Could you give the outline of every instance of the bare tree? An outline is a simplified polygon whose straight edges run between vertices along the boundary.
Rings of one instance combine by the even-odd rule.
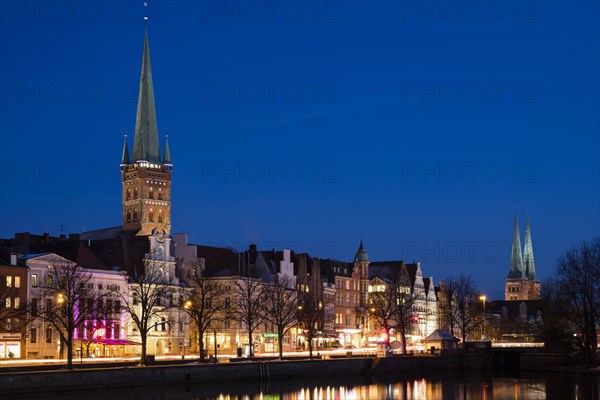
[[[377,322],[379,326],[385,330],[386,338],[386,349],[390,341],[389,337],[391,329],[395,328],[395,304],[397,300],[397,295],[391,282],[384,282],[383,280],[379,280],[373,285],[374,289],[369,295],[369,314],[373,320]]]
[[[75,263],[64,263],[50,266],[46,281],[40,285],[40,296],[46,301],[44,310],[31,310],[36,318],[52,325],[59,333],[61,340],[67,351],[67,368],[72,369],[74,330],[81,327],[87,322],[96,320],[102,312],[102,304],[111,295],[111,291],[95,291],[92,284],[93,280],[92,274],[87,272]]]
[[[220,314],[230,306],[226,301],[227,290],[222,284],[206,275],[200,263],[195,263],[187,282],[190,284],[189,297],[184,294],[184,299],[182,307],[183,311],[187,313],[197,326],[199,335],[198,336],[199,355],[201,360],[205,360],[204,343],[204,335],[214,322],[219,319]]]
[[[565,351],[572,347],[571,339],[573,336],[573,325],[569,318],[570,309],[569,302],[562,291],[558,281],[554,277],[545,279],[541,286],[541,300],[543,300],[543,308],[542,315],[543,321],[541,329],[541,337],[544,342],[545,348],[551,351]]]
[[[299,304],[297,308],[297,319],[299,327],[303,330],[309,347],[309,357],[313,358],[313,341],[324,328],[326,315],[322,301],[318,295],[303,293],[299,299]]]
[[[298,294],[297,290],[289,288],[289,279],[283,278],[276,283],[264,287],[264,301],[262,309],[264,319],[271,323],[276,327],[278,336],[278,345],[279,357],[282,358],[283,348],[283,337],[296,325],[297,317],[297,313],[296,309],[297,305]]]
[[[250,277],[240,277],[236,283],[235,293],[236,301],[234,313],[242,323],[246,330],[248,337],[248,343],[253,348],[253,336],[254,332],[264,320],[263,310],[262,306],[264,299],[263,283],[261,279]]]
[[[597,363],[596,357],[597,343],[597,327],[600,322],[600,238],[596,238],[590,242],[585,241],[569,250],[565,255],[559,258],[556,273],[558,277],[558,285],[561,295],[566,303],[568,311],[567,315],[572,324],[576,327],[580,339],[577,343],[587,356],[588,363],[593,366]]]
[[[129,276],[129,295],[120,291],[121,298],[123,302],[123,308],[129,315],[135,327],[139,333],[141,342],[141,354],[140,365],[147,365],[148,361],[147,356],[147,341],[149,332],[152,328],[156,327],[164,313],[171,305],[169,301],[172,297],[175,291],[172,284],[173,277],[167,276],[162,268],[163,262],[155,260],[148,256],[144,261],[144,267],[137,266],[136,270]]]
[[[446,280],[446,286],[448,293],[446,316],[448,320],[452,321],[452,325],[457,329],[460,334],[463,344],[467,336],[477,328],[483,321],[480,319],[481,311],[477,309],[479,302],[476,301],[478,291],[470,275],[461,274],[457,277],[448,277]],[[451,332],[456,335],[455,331]]]
[[[395,297],[393,307],[393,311],[396,330],[400,333],[401,337],[402,351],[403,355],[407,353],[406,342],[406,337],[413,327],[415,315],[415,304],[420,294],[420,289],[415,287],[412,283],[408,274],[406,267],[403,267],[394,278],[391,288]]]

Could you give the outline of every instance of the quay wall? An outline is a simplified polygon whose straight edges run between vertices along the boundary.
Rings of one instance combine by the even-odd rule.
[[[63,370],[36,372],[22,372],[0,373],[0,393],[5,394],[46,393],[62,393],[76,391],[94,390],[109,387],[113,388],[175,384],[194,384],[247,381],[283,380],[298,377],[321,377],[373,375],[381,375],[409,371],[413,372],[435,370],[479,369],[484,367],[485,361],[479,356],[451,356],[449,357],[404,357],[382,358],[348,358],[317,360],[269,361],[260,361],[212,364],[159,365],[145,366],[79,369],[69,371]]]

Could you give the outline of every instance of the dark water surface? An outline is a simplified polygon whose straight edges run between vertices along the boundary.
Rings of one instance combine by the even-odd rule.
[[[465,400],[494,399],[527,400],[555,399],[560,400],[600,400],[600,375],[586,375],[547,373],[496,374],[488,376],[477,373],[460,373],[432,374],[374,377],[359,376],[327,379],[291,379],[265,383],[253,382],[228,382],[216,384],[151,386],[132,388],[107,389],[71,393],[37,394],[21,398],[25,399],[98,400],[142,399],[149,400],[217,399],[222,400],[310,400],[391,399],[408,400],[431,399]]]

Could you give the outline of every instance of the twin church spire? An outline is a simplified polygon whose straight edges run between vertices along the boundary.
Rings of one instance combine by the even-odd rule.
[[[148,37],[148,33],[146,28],[144,38],[144,42],[137,107],[133,152],[130,159],[127,138],[126,136],[125,139],[121,164],[123,166],[131,163],[144,162],[152,164],[163,164],[167,166],[171,166],[170,153],[168,143],[168,136],[166,137],[164,152],[161,160],[160,151],[154,94]]]
[[[522,253],[520,236],[519,231],[517,210],[515,210],[514,226],[513,233],[512,250],[510,264],[510,270],[506,281],[505,300],[532,300],[539,299],[540,291],[540,284],[536,277],[535,265],[531,235],[530,223],[528,213],[526,216],[526,225],[525,240]]]

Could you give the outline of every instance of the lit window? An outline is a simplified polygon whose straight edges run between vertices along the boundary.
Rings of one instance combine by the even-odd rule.
[[[15,276],[14,283],[14,287],[16,288],[20,288],[20,276]]]
[[[13,302],[15,310],[16,308],[17,310],[20,306],[20,297],[15,297]]]
[[[6,287],[12,287],[12,276],[6,276]]]
[[[31,283],[32,287],[37,287],[38,285],[38,275],[36,274],[32,274],[31,279]]]
[[[5,303],[6,309],[10,309],[12,306],[12,301],[10,297],[7,297],[5,301]]]

